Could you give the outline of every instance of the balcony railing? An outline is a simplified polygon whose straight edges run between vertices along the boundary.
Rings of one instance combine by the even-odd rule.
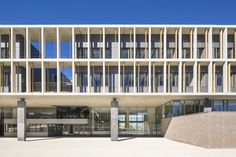
[[[134,86],[123,86],[125,87],[121,86],[121,92],[125,93],[129,93],[134,92]]]
[[[207,92],[208,92],[208,86],[201,86],[200,88],[200,92],[204,92],[202,93]]]
[[[152,90],[153,93],[162,93],[163,91],[163,86],[155,86]]]
[[[80,93],[86,93],[87,91],[87,86],[78,86],[75,88],[75,92]]]
[[[125,58],[123,59],[128,58],[133,58],[134,57],[133,53],[133,49],[128,49],[130,48],[126,49],[121,49],[121,53],[120,51],[121,55],[120,53],[120,58]]]
[[[120,92],[118,90],[118,86],[105,86],[105,92],[113,93],[116,92]]]
[[[91,50],[90,54],[90,58],[102,58],[102,49],[100,48],[91,48],[90,52]]]
[[[66,92],[72,92],[72,83],[70,82],[62,82],[61,85],[61,91]]]
[[[57,83],[55,82],[47,82],[46,85],[46,91],[49,92],[57,92]]]
[[[236,92],[236,86],[231,86],[231,92]]]
[[[218,92],[223,92],[223,86],[216,86],[215,91]]]
[[[193,86],[186,86],[185,88],[185,92],[188,93],[194,92],[193,91]]]
[[[176,58],[175,54],[175,50],[171,48],[170,48],[168,49],[167,50],[167,58]]]
[[[178,86],[173,86],[170,88],[170,92],[173,93],[178,92]]]
[[[190,58],[190,48],[183,48],[182,53],[182,58]]]
[[[95,86],[91,86],[90,91],[90,92],[97,93],[101,93],[103,91],[103,87],[101,86],[97,86],[99,85]]]
[[[77,51],[77,58],[87,58],[88,50],[87,48],[78,48]]]

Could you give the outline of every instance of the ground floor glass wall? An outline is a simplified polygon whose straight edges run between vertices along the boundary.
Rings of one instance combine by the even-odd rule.
[[[119,135],[122,136],[155,136],[159,134],[159,129],[157,121],[158,116],[156,115],[160,112],[157,112],[157,108],[153,107],[154,108],[138,107],[136,108],[134,107],[130,108],[119,108]]]
[[[53,106],[49,108],[26,108],[26,137],[41,136],[110,136],[111,116],[111,107],[102,107],[74,106],[72,107],[68,106],[64,107]],[[204,112],[204,108],[211,108],[213,112],[216,111],[236,111],[236,100],[216,100],[202,99],[200,100],[178,100],[170,101],[160,106],[154,107],[145,107],[145,105],[140,105],[137,107],[118,107],[118,116],[119,136],[161,136],[161,122],[162,118],[165,118]],[[0,136],[5,136],[16,137],[17,131],[17,111],[16,107],[0,107]]]

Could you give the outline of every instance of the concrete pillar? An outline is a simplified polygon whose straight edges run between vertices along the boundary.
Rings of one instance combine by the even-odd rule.
[[[25,137],[26,133],[25,134],[26,130],[26,103],[24,99],[25,98],[21,98],[21,99],[17,101],[17,137],[18,141],[25,141],[26,139],[26,135]]]
[[[111,100],[111,140],[114,141],[118,141],[118,101],[116,101],[116,98],[113,98],[112,102]]]

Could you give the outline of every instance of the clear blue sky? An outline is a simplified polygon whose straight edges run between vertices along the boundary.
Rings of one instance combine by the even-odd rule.
[[[88,23],[103,24],[103,23],[138,24],[179,24],[236,24],[236,0],[1,0],[0,19],[0,24],[84,24]]]

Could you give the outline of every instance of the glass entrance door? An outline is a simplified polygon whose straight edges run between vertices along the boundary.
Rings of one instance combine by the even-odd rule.
[[[119,134],[125,136],[144,136],[149,133],[149,130],[147,128],[147,113],[146,108],[132,108],[126,109],[128,108],[122,108],[124,109],[120,109],[119,116]]]

